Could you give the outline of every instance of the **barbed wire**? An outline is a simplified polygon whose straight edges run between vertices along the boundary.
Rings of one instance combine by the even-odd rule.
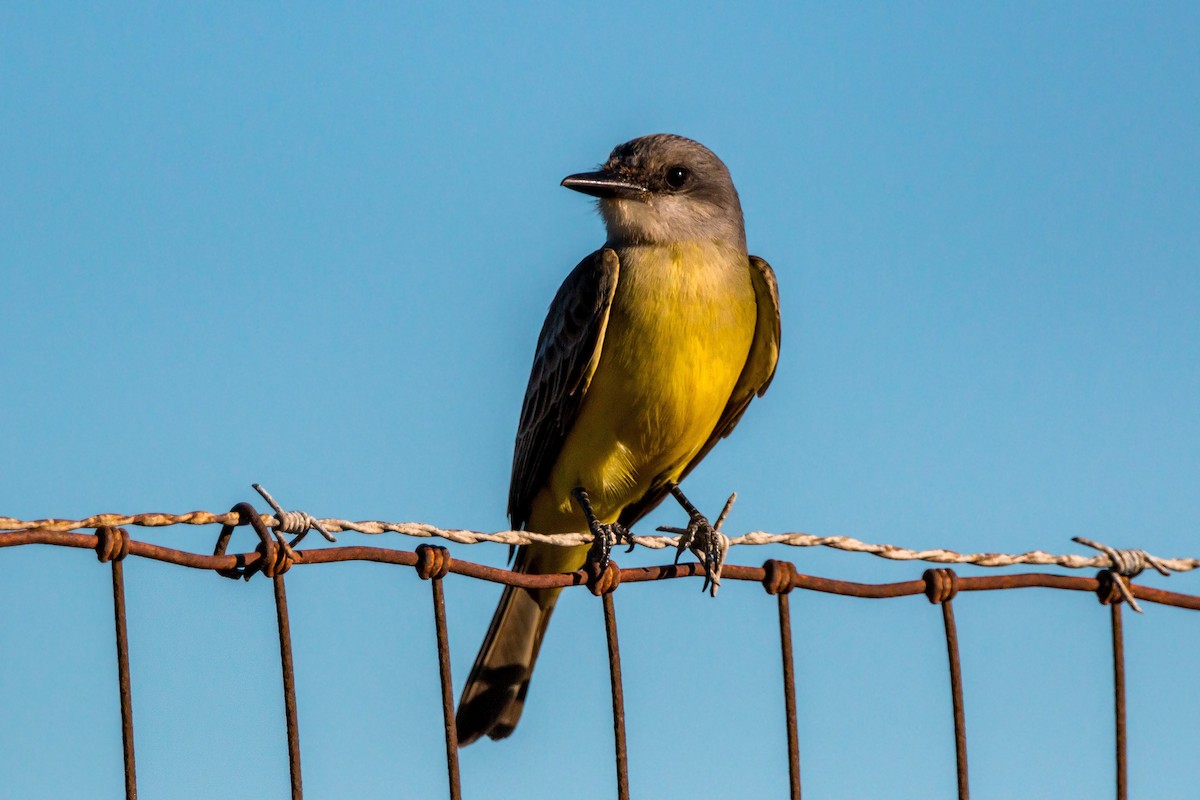
[[[729,547],[777,544],[796,547],[823,547],[846,552],[863,553],[890,560],[971,565],[981,567],[1005,567],[1021,565],[1055,566],[1072,569],[1113,569],[1126,574],[1138,574],[1147,564],[1162,572],[1187,572],[1200,568],[1200,558],[1159,558],[1139,549],[1119,550],[1078,537],[1074,540],[1101,551],[1094,555],[1054,554],[1040,550],[1013,554],[1001,553],[963,553],[941,548],[916,550],[888,544],[867,543],[849,536],[811,534],[800,532],[775,533],[753,531],[728,538]],[[591,533],[546,534],[510,530],[489,533],[463,529],[446,529],[422,522],[353,521],[337,518],[314,518],[305,514],[312,528],[327,533],[354,532],[369,535],[396,534],[418,538],[438,538],[458,544],[495,543],[509,545],[543,544],[568,547],[589,544],[594,540]],[[73,520],[53,518],[34,520],[0,517],[0,531],[19,531],[37,529],[66,532],[75,530],[125,526],[162,527],[177,525],[236,525],[239,515],[233,512],[218,514],[206,511],[193,511],[184,514],[146,513],[127,515],[108,513]],[[633,535],[632,542],[649,549],[676,548],[678,537]],[[264,526],[295,532],[286,515],[304,512],[283,512],[285,516],[263,514],[259,517]]]

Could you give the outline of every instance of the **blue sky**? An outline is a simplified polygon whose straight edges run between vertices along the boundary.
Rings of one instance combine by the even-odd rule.
[[[730,489],[741,494],[728,529],[796,530],[963,551],[1077,550],[1074,534],[1175,557],[1200,552],[1200,321],[1200,14],[1191,4],[759,5],[605,3],[584,7],[366,4],[335,12],[320,6],[7,5],[0,13],[0,297],[5,311],[0,516],[79,517],[101,512],[225,510],[261,481],[286,505],[323,515],[502,530],[513,433],[538,327],[559,280],[604,237],[592,205],[557,182],[602,161],[613,145],[646,132],[672,131],[704,141],[728,163],[742,197],[750,249],[774,264],[783,296],[784,342],[777,380],[688,482],[689,496],[715,513]],[[137,560],[126,565],[140,788],[147,798],[282,796],[288,785],[270,587]],[[783,796],[787,779],[773,602],[754,586],[728,585],[714,602],[688,581],[626,587],[618,591],[634,795],[651,797]],[[306,791],[312,797],[441,796],[443,759],[428,588],[409,571],[364,564],[301,568],[289,574]],[[815,798],[950,796],[955,782],[941,616],[921,598],[876,602],[797,594],[793,599],[805,796]],[[1112,781],[1107,613],[1091,597],[1032,589],[957,600],[975,798],[1107,795]],[[108,572],[84,551],[4,550],[0,770],[11,797],[122,796]],[[576,591],[558,609],[517,735],[462,751],[467,797],[614,796],[600,605]],[[1190,613],[1157,607],[1127,622],[1132,795],[1187,798],[1200,706],[1191,677],[1199,652]],[[737,564],[787,557],[811,574],[871,581],[911,580],[922,567],[836,553],[749,547],[731,554]],[[462,685],[498,594],[494,586],[446,580],[455,681]],[[136,530],[139,538],[206,552],[216,529]],[[478,546],[455,555],[500,565],[504,548]],[[1195,575],[1147,581],[1198,594]],[[662,563],[661,553],[635,553],[621,564]],[[680,521],[664,508],[640,527]],[[397,537],[365,543],[412,548]]]

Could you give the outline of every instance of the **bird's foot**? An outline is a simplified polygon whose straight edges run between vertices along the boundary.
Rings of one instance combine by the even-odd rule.
[[[582,508],[588,523],[589,530],[594,538],[588,557],[589,561],[596,565],[596,574],[601,575],[606,571],[609,563],[612,549],[619,544],[629,544],[628,553],[635,549],[631,531],[619,523],[601,523],[595,515],[587,493],[582,487],[577,487],[574,493]]]
[[[607,570],[612,549],[617,545],[628,542],[632,551],[633,545],[631,532],[624,526],[617,523],[604,523],[594,522],[589,524],[589,528],[595,538],[589,553],[589,560],[596,564],[596,574],[601,575]]]
[[[720,530],[736,498],[736,493],[731,494],[714,525],[689,501],[676,484],[670,490],[671,493],[689,515],[689,521],[686,528],[660,527],[659,530],[679,534],[675,564],[685,549],[691,550],[705,568],[705,579],[701,591],[709,591],[714,598],[720,585],[720,573],[730,541]]]

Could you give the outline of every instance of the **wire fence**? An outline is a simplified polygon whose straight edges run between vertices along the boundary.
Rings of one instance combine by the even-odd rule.
[[[0,548],[38,544],[94,550],[100,561],[111,565],[126,798],[137,798],[132,700],[122,561],[132,555],[248,580],[258,572],[272,580],[274,587],[292,798],[303,796],[297,709],[285,575],[293,566],[364,560],[409,567],[431,584],[442,701],[449,798],[459,800],[461,794],[443,580],[448,573],[523,588],[586,586],[602,600],[611,685],[617,796],[621,800],[630,798],[619,640],[613,596],[619,584],[705,576],[704,565],[691,563],[624,569],[610,560],[602,572],[594,562],[573,573],[537,575],[518,573],[451,557],[446,548],[423,543],[411,551],[369,546],[346,546],[301,550],[295,548],[310,530],[317,530],[332,541],[336,532],[395,533],[461,542],[544,543],[574,546],[591,542],[590,534],[543,536],[517,530],[491,534],[438,528],[418,523],[350,522],[283,510],[261,487],[256,486],[276,513],[262,515],[250,503],[239,503],[226,513],[99,515],[79,520],[22,520],[0,516]],[[1039,551],[1021,554],[961,554],[945,550],[914,551],[887,545],[871,545],[850,538],[756,532],[723,540],[723,547],[769,543],[830,547],[894,559],[995,566],[1027,564],[1100,569],[1094,578],[1042,573],[962,577],[946,567],[926,569],[920,579],[884,584],[857,583],[801,574],[791,562],[772,559],[757,567],[730,564],[719,567],[719,579],[757,582],[777,598],[790,797],[801,798],[800,756],[788,593],[796,588],[851,597],[880,599],[922,595],[941,607],[949,667],[959,800],[969,799],[966,718],[953,600],[958,593],[1038,587],[1094,593],[1110,610],[1113,666],[1115,797],[1128,800],[1122,604],[1138,609],[1137,600],[1200,611],[1200,596],[1172,592],[1133,583],[1129,580],[1149,566],[1161,572],[1191,570],[1200,566],[1200,559],[1161,559],[1139,550],[1119,550],[1084,539],[1075,540],[1099,551],[1095,556],[1053,555]],[[134,540],[123,526],[156,527],[181,524],[222,525],[213,554],[195,553]],[[226,550],[235,527],[250,525],[260,539],[255,551],[230,554]],[[675,537],[634,537],[636,543],[653,548],[676,547]]]

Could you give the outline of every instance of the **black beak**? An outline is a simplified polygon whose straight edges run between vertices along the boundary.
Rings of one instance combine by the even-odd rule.
[[[607,171],[602,170],[595,172],[574,174],[562,179],[561,186],[599,198],[631,198],[641,196],[647,191],[646,187],[632,182]]]

